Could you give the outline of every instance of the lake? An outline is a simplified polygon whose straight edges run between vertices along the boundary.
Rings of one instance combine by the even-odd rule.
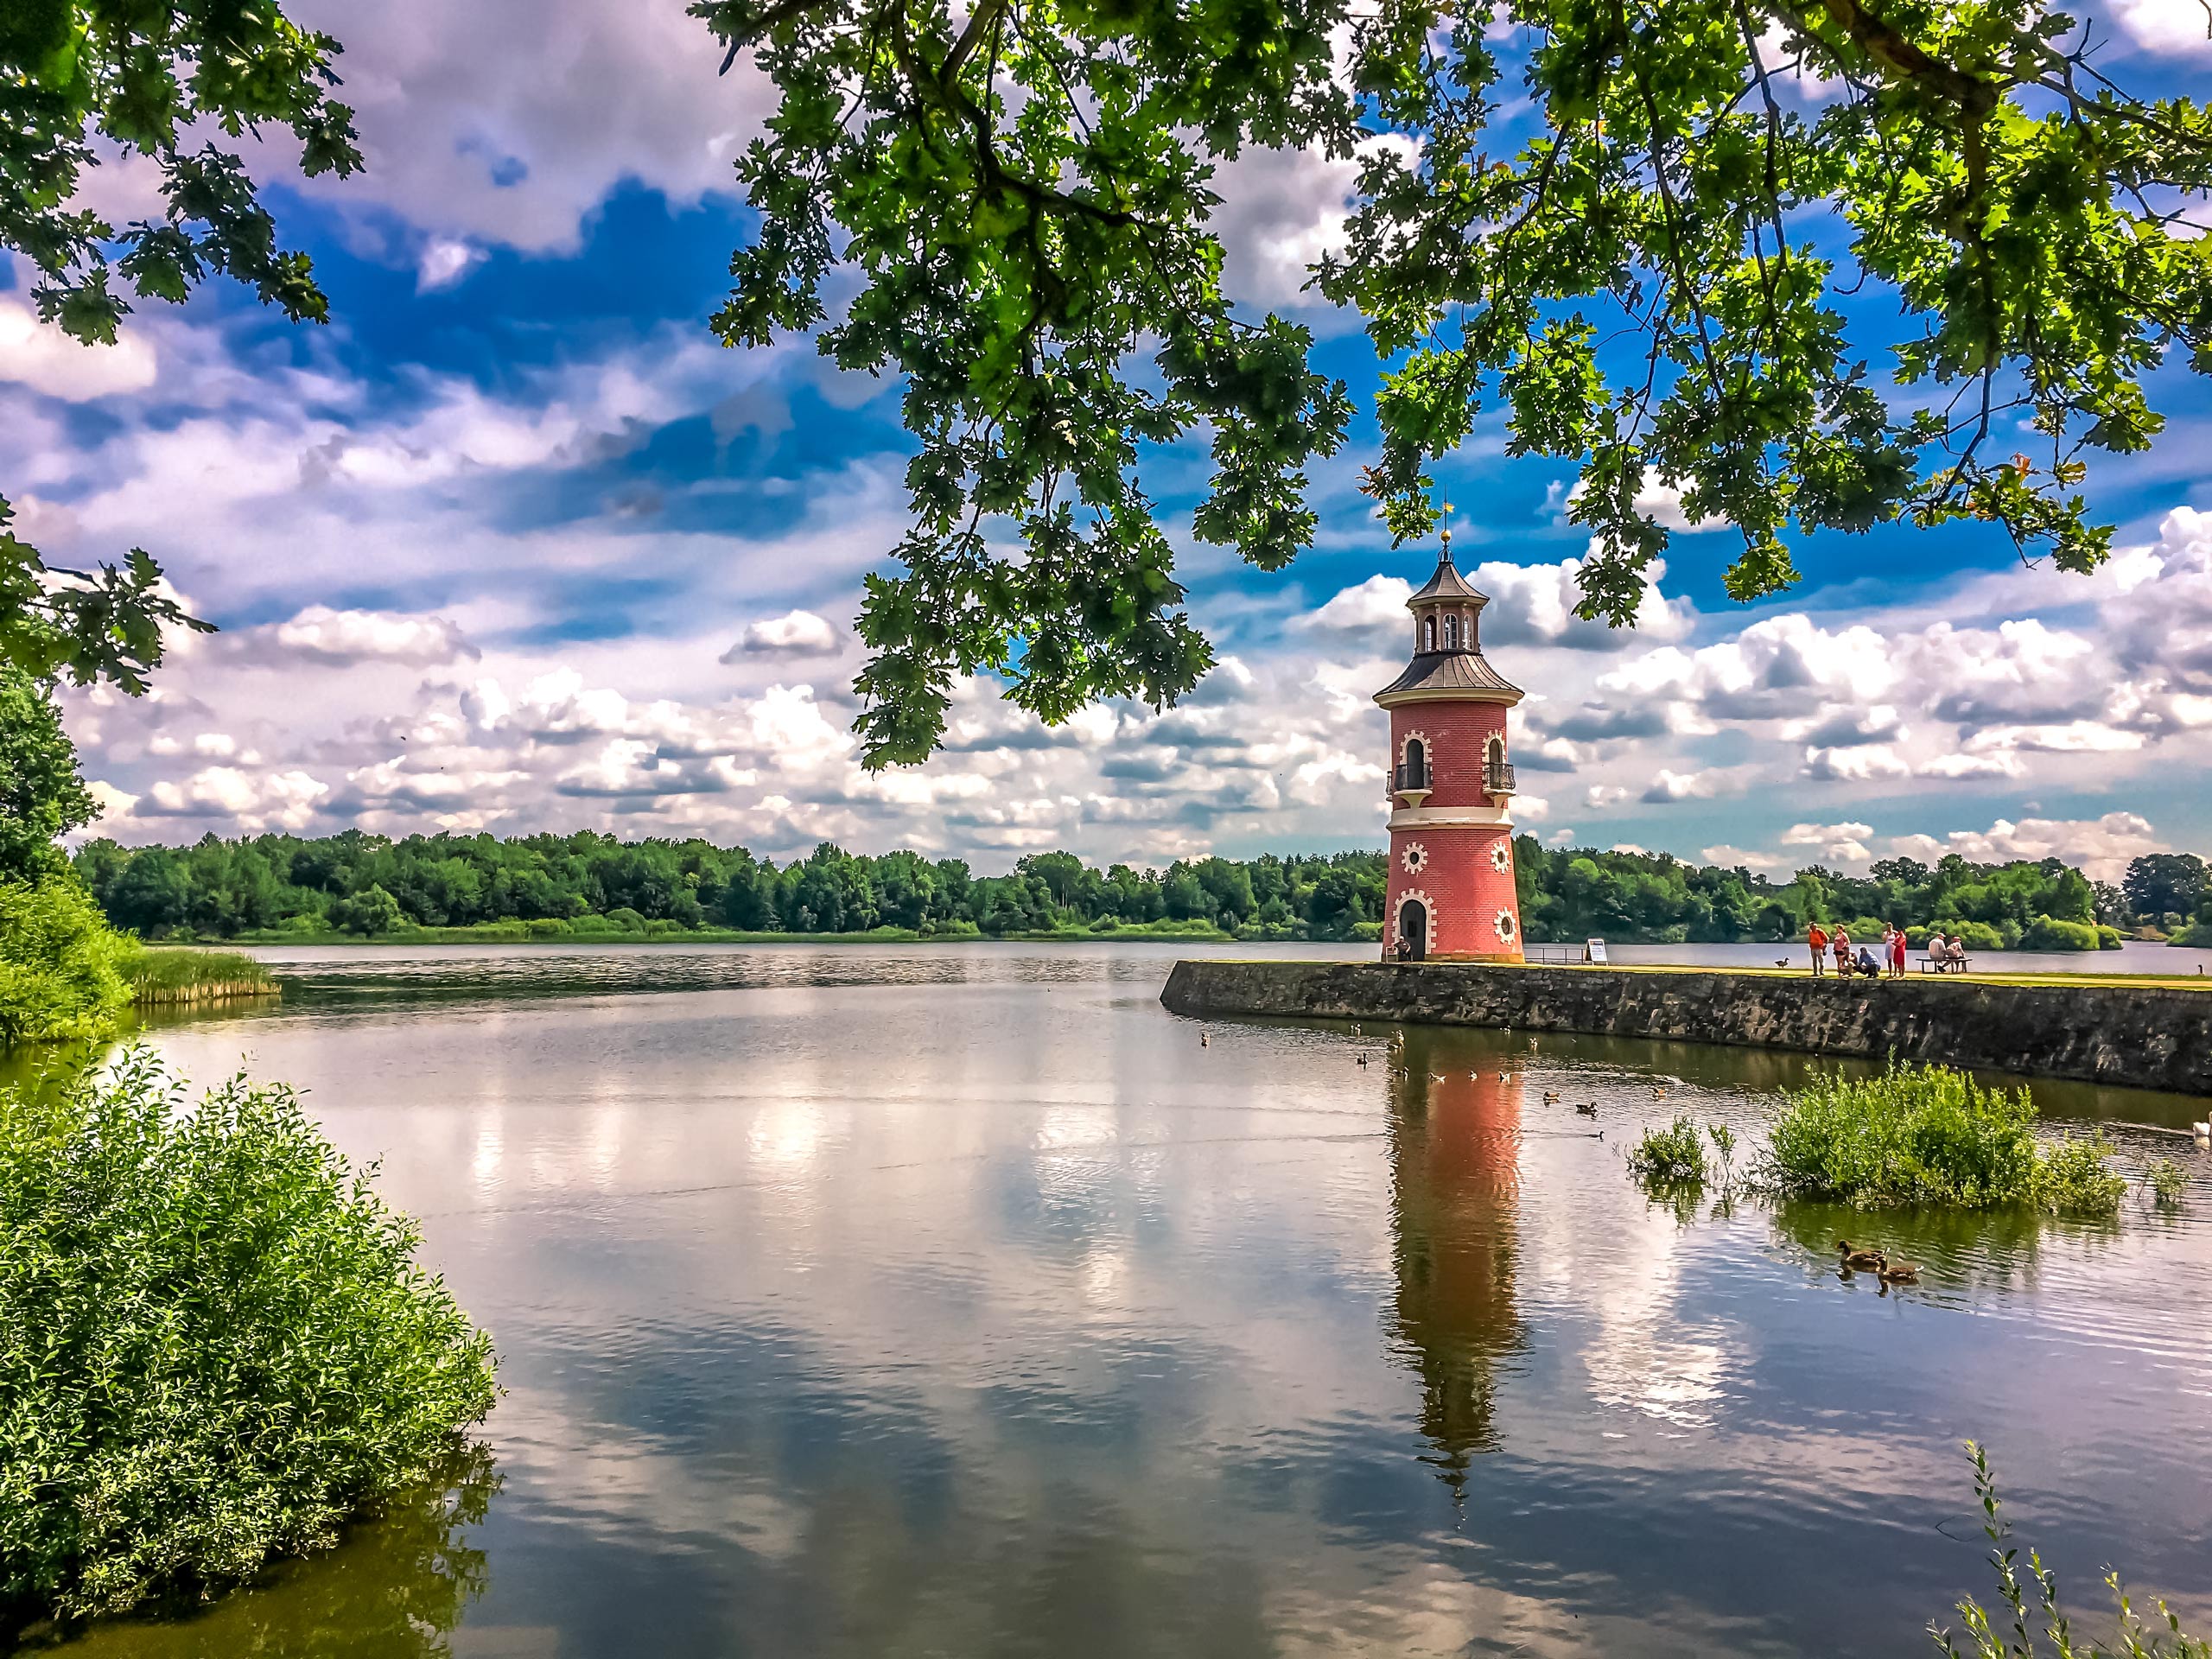
[[[1993,1594],[1961,1440],[1986,1441],[2017,1521],[2056,1567],[2082,1630],[2109,1632],[2103,1567],[2212,1626],[2212,1162],[2173,1134],[2203,1103],[2039,1084],[2048,1110],[2111,1122],[2125,1168],[2175,1154],[2194,1178],[2178,1217],[2136,1193],[2110,1227],[1650,1202],[1626,1179],[1621,1143],[1678,1109],[1753,1129],[1811,1062],[1774,1053],[1491,1033],[1186,1022],[1156,1003],[1176,945],[272,950],[288,992],[274,1009],[160,1025],[149,1038],[197,1081],[238,1066],[298,1084],[333,1136],[423,1223],[426,1256],[499,1340],[505,1395],[484,1430],[491,1464],[188,1622],[109,1624],[60,1651],[79,1656],[912,1656],[1891,1655],[1918,1649],[1961,1593]],[[1839,1231],[1923,1262],[1921,1285],[1891,1292],[1834,1270]]]

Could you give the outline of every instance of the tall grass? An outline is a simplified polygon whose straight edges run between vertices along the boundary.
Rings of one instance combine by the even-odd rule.
[[[128,940],[118,964],[134,1002],[143,1007],[277,995],[278,983],[263,963],[243,952],[168,947],[150,947]]]
[[[2156,1602],[2158,1624],[2146,1624],[2135,1610],[2116,1572],[2108,1570],[2104,1580],[2118,1603],[2119,1628],[2116,1645],[2077,1639],[2059,1601],[2056,1580],[2036,1549],[2028,1550],[2026,1581],[2020,1575],[2018,1548],[2010,1543],[2011,1528],[2004,1517],[1986,1452],[1979,1444],[1968,1442],[1986,1535],[1993,1544],[1989,1559],[1999,1581],[1998,1618],[1970,1596],[1956,1604],[1969,1642],[1965,1650],[1955,1645],[1948,1630],[1930,1624],[1929,1631],[1940,1649],[1953,1659],[2038,1659],[2046,1652],[2054,1659],[2212,1659],[2212,1642],[2187,1634],[2163,1599]],[[1999,1630],[1996,1618],[2005,1620],[2009,1628]]]
[[[232,1079],[187,1110],[182,1087],[145,1050],[128,1050],[105,1077],[83,1076],[59,1093],[0,1093],[0,1646],[11,1625],[125,1610],[155,1599],[201,1599],[251,1577],[269,1558],[328,1546],[344,1521],[440,1470],[494,1401],[492,1349],[439,1281],[413,1260],[419,1235],[321,1135],[290,1090]]]
[[[2044,1145],[2033,1132],[2037,1112],[2027,1090],[1985,1090],[1963,1072],[1942,1066],[1892,1065],[1872,1077],[1827,1073],[1792,1094],[1771,1131],[1763,1182],[1780,1194],[1865,1205],[1923,1204],[1980,1209],[2028,1204],[2058,1214],[2109,1215],[2117,1210],[2126,1184],[2105,1162],[2110,1149],[2101,1139],[2069,1137]]]

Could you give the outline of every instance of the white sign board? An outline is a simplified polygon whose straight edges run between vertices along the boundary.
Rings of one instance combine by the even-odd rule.
[[[1585,961],[1589,963],[1599,965],[1608,965],[1606,942],[1602,938],[1593,938],[1586,940]]]

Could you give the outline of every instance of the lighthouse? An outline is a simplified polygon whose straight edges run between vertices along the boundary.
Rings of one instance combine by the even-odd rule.
[[[1462,576],[1452,563],[1447,524],[1435,573],[1408,601],[1414,626],[1414,653],[1403,671],[1373,699],[1389,714],[1391,750],[1388,771],[1389,864],[1383,958],[1521,962],[1522,945],[1513,861],[1510,806],[1516,781],[1507,749],[1507,711],[1524,696],[1491,666],[1480,648],[1480,616],[1489,600]]]

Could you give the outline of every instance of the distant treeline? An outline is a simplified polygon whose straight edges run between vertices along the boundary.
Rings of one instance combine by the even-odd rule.
[[[112,922],[150,938],[382,937],[421,928],[511,927],[534,936],[617,932],[668,934],[709,929],[800,934],[859,933],[887,927],[924,935],[995,936],[1075,931],[1219,930],[1244,938],[1335,940],[1377,938],[1387,884],[1382,852],[1178,861],[1161,871],[1117,863],[1101,870],[1065,852],[1030,855],[1005,876],[976,875],[964,861],[899,851],[870,857],[825,844],[785,865],[702,840],[625,842],[601,834],[382,837],[356,830],[314,841],[281,835],[132,850],[98,839],[76,854],[74,865]],[[1864,878],[1813,867],[1780,882],[1747,869],[1691,865],[1666,855],[1549,849],[1526,836],[1516,842],[1523,925],[1530,940],[1766,941],[1796,938],[1812,918],[1877,932],[1884,922],[1964,933],[1972,946],[2092,949],[2117,943],[2120,925],[2183,924],[2203,895],[2203,866],[2183,868],[2149,870],[2164,882],[2099,887],[2059,860],[1982,866],[1953,855],[1931,867],[1904,858],[1878,861]]]

